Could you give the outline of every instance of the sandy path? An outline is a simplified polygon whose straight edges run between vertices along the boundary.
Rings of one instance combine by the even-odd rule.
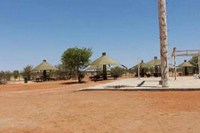
[[[0,132],[6,132],[19,133],[23,132],[48,133],[56,133],[54,132],[63,133],[200,133],[200,91],[182,92],[119,92],[115,91],[113,92],[109,91],[101,92],[96,91],[88,92],[74,92],[72,91],[78,88],[92,85],[98,83],[88,83],[80,85],[75,84],[62,86],[59,90],[60,83],[56,84],[50,89],[43,88],[41,91],[36,90],[26,91],[18,88],[19,91],[14,90],[5,91],[5,87],[0,93]],[[42,88],[39,84],[38,88]]]

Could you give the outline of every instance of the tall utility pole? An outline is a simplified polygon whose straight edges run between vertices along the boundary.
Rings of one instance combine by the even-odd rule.
[[[162,87],[168,87],[169,70],[168,55],[167,32],[167,26],[166,9],[166,0],[158,0],[159,19],[159,23],[160,37],[160,47],[161,63],[161,73],[162,83]]]

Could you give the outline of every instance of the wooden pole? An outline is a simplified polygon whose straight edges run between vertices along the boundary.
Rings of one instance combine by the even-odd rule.
[[[138,79],[140,79],[140,62],[139,58],[137,59],[138,65]]]
[[[103,66],[103,79],[106,80],[107,80],[107,67],[105,63]],[[103,51],[102,56],[106,56],[106,53],[104,52]]]
[[[105,65],[103,65],[103,79],[106,80],[107,80],[107,66]]]
[[[176,64],[176,47],[174,47],[173,50],[172,56],[174,60],[174,73],[175,81],[177,79],[177,75]]]
[[[198,64],[199,74],[200,76],[200,54],[198,57]]]
[[[176,62],[176,54],[174,57],[174,65],[175,77],[175,81],[177,79],[177,75]]]
[[[159,23],[160,39],[160,47],[161,63],[161,75],[162,83],[162,87],[168,87],[169,70],[168,55],[167,32],[167,26],[166,9],[166,0],[158,0],[159,17]]]

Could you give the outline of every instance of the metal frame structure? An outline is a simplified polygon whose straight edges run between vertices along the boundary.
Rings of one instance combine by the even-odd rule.
[[[177,77],[176,74],[176,57],[179,56],[198,56],[198,62],[199,74],[200,76],[200,50],[176,50],[176,46],[174,49],[173,47],[172,57],[174,61],[174,65],[175,75],[175,81]]]

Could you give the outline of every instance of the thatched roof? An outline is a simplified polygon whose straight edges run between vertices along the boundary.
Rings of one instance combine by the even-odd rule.
[[[146,63],[150,66],[160,66],[161,64],[161,60],[159,59],[156,58],[158,57],[154,57],[154,59]]]
[[[193,66],[189,61],[188,63],[185,59],[184,62],[177,66],[180,67],[192,67]]]
[[[139,64],[140,68],[146,68],[150,67],[146,62],[145,64],[143,60],[142,59],[141,63],[138,64],[134,66],[131,68],[129,69],[134,69],[138,68],[138,66]]]
[[[41,63],[32,70],[34,71],[38,71],[51,70],[59,70],[57,68],[50,64],[45,60],[44,59],[42,63]]]
[[[102,56],[97,59],[90,64],[93,66],[97,66],[110,65],[120,65],[118,62],[112,59],[108,56],[107,57],[106,53],[103,53]]]

